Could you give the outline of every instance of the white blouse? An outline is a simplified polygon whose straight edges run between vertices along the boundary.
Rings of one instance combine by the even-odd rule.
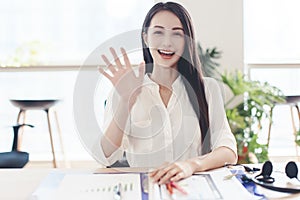
[[[161,165],[165,162],[172,162],[180,160],[184,160],[201,155],[201,132],[198,120],[189,98],[181,76],[176,79],[172,86],[172,94],[167,106],[164,105],[159,93],[159,85],[151,80],[148,75],[145,75],[143,87],[141,93],[138,97],[131,111],[125,130],[121,147],[113,153],[110,157],[106,158],[103,152],[100,141],[95,141],[92,151],[97,161],[107,166],[122,158],[124,150],[126,153],[126,158],[131,167],[157,167]],[[216,81],[211,78],[204,78],[205,92],[209,110],[209,117],[211,136],[211,147],[212,151],[217,148],[223,146],[227,147],[237,154],[236,140],[230,129],[225,113],[223,102],[220,89]],[[113,117],[115,105],[112,100],[112,94],[107,100],[104,119],[104,126],[103,133],[107,129]]]

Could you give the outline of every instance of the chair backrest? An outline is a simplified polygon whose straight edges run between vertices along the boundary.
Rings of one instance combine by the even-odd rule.
[[[29,159],[29,154],[26,152],[19,151],[17,150],[18,140],[18,135],[20,127],[25,126],[33,127],[32,125],[26,124],[21,124],[13,126],[14,135],[13,140],[12,149],[10,152],[6,152],[0,153],[0,168],[22,168],[28,163]]]
[[[32,128],[35,126],[28,124],[19,124],[14,126],[13,125],[14,136],[12,148],[12,151],[17,151],[18,141],[18,139],[19,129],[24,126],[28,126]]]

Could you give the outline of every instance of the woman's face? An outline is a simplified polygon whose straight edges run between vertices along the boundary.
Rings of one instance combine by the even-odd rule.
[[[160,11],[154,15],[151,21],[147,34],[144,35],[144,40],[147,45],[148,46],[154,62],[154,65],[157,65],[165,67],[177,68],[177,63],[183,53],[184,49],[185,41],[185,37],[182,25],[179,19],[176,15],[169,11]]]

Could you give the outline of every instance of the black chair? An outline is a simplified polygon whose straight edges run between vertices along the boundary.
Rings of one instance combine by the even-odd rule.
[[[12,150],[10,152],[6,152],[0,153],[0,168],[22,168],[28,163],[29,159],[29,154],[26,152],[19,151],[17,150],[18,140],[18,135],[20,127],[25,126],[33,127],[32,125],[26,124],[21,124],[19,125],[13,126],[14,135],[13,140]]]
[[[111,168],[124,167],[130,167],[129,163],[128,162],[126,156],[126,154],[125,151],[122,158],[111,165],[109,166],[107,166],[107,168]]]
[[[60,145],[63,156],[65,159],[64,149],[62,140],[60,127],[58,121],[57,114],[55,110],[56,109],[51,109],[61,100],[55,99],[25,99],[27,100],[21,99],[11,99],[10,102],[19,109],[19,113],[17,119],[17,123],[20,124],[26,123],[25,120],[27,111],[32,110],[36,110],[45,111],[47,115],[47,117],[48,129],[50,138],[50,142],[52,153],[53,161],[52,159],[53,167],[55,168],[57,167],[56,152],[54,148],[55,147],[54,142],[52,131],[52,123],[50,123],[50,114],[54,115],[54,118],[56,122],[57,130],[60,142]],[[20,149],[21,143],[22,141],[20,137],[20,139],[19,146],[16,148]],[[23,120],[21,119],[23,116]]]

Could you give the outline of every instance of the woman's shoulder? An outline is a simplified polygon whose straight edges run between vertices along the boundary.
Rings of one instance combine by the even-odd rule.
[[[225,95],[224,87],[223,86],[221,82],[216,80],[216,79],[208,77],[205,77],[203,78],[205,90],[207,100],[208,99],[212,99],[210,100],[214,101],[218,99],[224,101]]]
[[[203,77],[203,80],[205,88],[210,89],[215,89],[219,87],[219,85],[216,79],[209,77]]]

